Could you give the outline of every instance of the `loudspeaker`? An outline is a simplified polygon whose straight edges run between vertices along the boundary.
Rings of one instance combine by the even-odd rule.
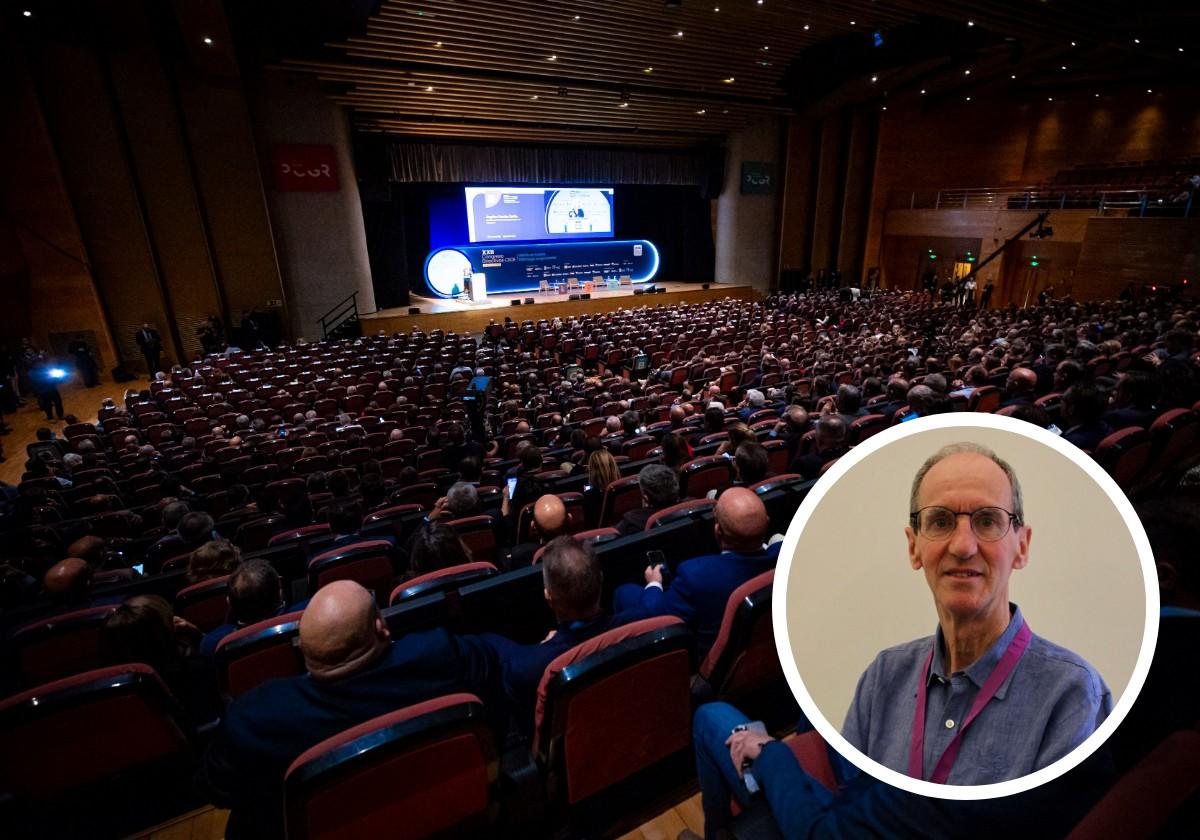
[[[589,293],[583,293],[579,296],[581,300],[590,300],[591,298],[591,294]]]
[[[524,299],[524,304],[527,305],[531,305],[535,303],[534,298],[530,297],[528,297]]]
[[[116,382],[126,382],[135,380],[136,376],[125,368],[122,363],[111,370],[111,375],[115,383]]]
[[[666,293],[666,289],[662,287],[657,287],[655,291],[656,291],[657,294],[664,294]]]
[[[421,314],[421,310],[417,307],[410,307],[407,312],[408,315],[416,315]]]
[[[578,294],[570,294],[568,298],[569,301],[576,301],[580,300],[580,295]]]
[[[519,299],[511,299],[510,301],[510,305],[513,306],[520,306],[521,304],[521,300]]]
[[[646,290],[643,288],[639,287],[634,289],[634,294],[637,295],[644,295]]]
[[[711,284],[705,283],[701,285],[703,290],[708,290]]]

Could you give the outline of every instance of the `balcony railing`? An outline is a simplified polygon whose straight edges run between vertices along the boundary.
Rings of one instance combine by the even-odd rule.
[[[1027,210],[1093,210],[1097,216],[1131,217],[1190,217],[1195,197],[1195,191],[1171,190],[1120,190],[1101,187],[1072,186],[1068,188],[1030,188],[1023,190],[992,188],[965,188],[934,191],[893,191],[889,197],[889,209]]]

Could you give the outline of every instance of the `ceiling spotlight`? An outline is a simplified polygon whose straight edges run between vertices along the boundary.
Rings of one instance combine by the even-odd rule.
[[[1077,45],[1078,44],[1074,41],[1071,41],[1070,44],[1071,47],[1076,47]]]
[[[970,102],[972,98],[971,96],[966,96],[965,99],[965,101]]]
[[[1014,74],[1010,74],[1010,79],[1014,80],[1018,77]]]
[[[921,89],[920,92],[921,95],[925,95],[926,94],[926,90],[925,89]]]
[[[806,31],[810,30],[810,25],[806,24],[802,28]]]
[[[972,20],[968,20],[967,25],[969,27],[973,27],[976,23]]]
[[[735,77],[731,76],[724,79],[723,82],[727,84],[731,84],[735,82]]]
[[[963,74],[968,76],[971,74],[971,70],[970,69],[966,69]]]
[[[1094,96],[1095,98],[1099,98],[1100,96],[1100,94],[1099,93],[1095,93]]]
[[[761,6],[762,5],[763,5],[764,0],[756,0],[756,4]]]
[[[1051,96],[1047,98],[1049,102],[1053,102],[1054,100],[1055,99]]]
[[[1152,89],[1147,89],[1146,93],[1151,94],[1153,93]]]
[[[877,82],[878,77],[874,75],[869,80],[873,83]]]
[[[883,106],[882,106],[881,110],[885,111],[887,110],[887,106],[885,105]]]
[[[856,21],[853,20],[849,22],[851,26],[855,26],[856,25]]]
[[[1181,53],[1185,51],[1183,47],[1178,47],[1178,52],[1182,52]]]
[[[718,12],[720,11],[720,7],[719,6],[715,6],[713,9],[714,12]]]
[[[33,12],[29,10],[25,10],[21,13],[24,17],[28,18],[32,17]]]
[[[426,92],[434,92],[434,87],[432,86],[428,86],[425,88]]]
[[[763,51],[769,51],[769,45],[764,45],[762,48]]]
[[[706,114],[706,109],[700,109],[695,112],[698,115],[702,115]]]
[[[1133,41],[1135,44],[1139,44],[1140,46],[1140,39],[1136,38],[1134,38]]]
[[[581,19],[580,16],[581,15],[574,15],[573,19],[574,21],[578,21]]]
[[[626,108],[630,106],[628,102],[620,102],[618,106],[618,107],[622,108]]]
[[[553,54],[548,57],[549,62],[550,61],[556,61],[557,59],[557,54]]]
[[[654,72],[654,67],[650,66],[643,69],[643,72],[648,74]]]
[[[539,96],[535,94],[530,97],[531,101],[537,101],[539,98]]]
[[[1060,65],[1060,69],[1064,71],[1065,71],[1068,69],[1066,65]]]
[[[678,31],[677,30],[675,37],[680,38],[684,37],[684,33],[682,30]]]
[[[201,40],[205,45],[209,46],[213,45],[214,41],[211,37],[206,36]]]
[[[443,46],[443,42],[439,41],[437,41],[432,45],[436,48],[440,48]]]

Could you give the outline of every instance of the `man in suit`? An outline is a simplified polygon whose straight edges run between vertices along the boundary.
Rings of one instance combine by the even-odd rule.
[[[1007,379],[1001,407],[1026,404],[1032,404],[1036,398],[1035,392],[1038,380],[1036,372],[1027,367],[1015,367],[1009,374]]]
[[[1143,371],[1126,371],[1120,375],[1115,388],[1110,398],[1110,408],[1103,419],[1112,429],[1117,430],[1131,426],[1148,428],[1158,414],[1154,408],[1157,397],[1157,384],[1151,375]]]
[[[162,344],[158,332],[151,327],[149,323],[143,323],[142,328],[136,333],[135,338],[147,364],[149,378],[153,379],[160,368],[160,359],[162,351]]]
[[[771,524],[766,509],[755,493],[745,488],[730,488],[721,494],[715,509],[715,535],[722,552],[686,560],[679,565],[674,580],[665,588],[662,565],[649,567],[645,571],[646,586],[640,589],[634,584],[621,585],[614,594],[614,614],[630,613],[628,619],[674,614],[687,622],[696,635],[699,657],[705,656],[716,640],[729,596],[740,585],[775,566],[780,543],[763,548]]]
[[[791,471],[801,474],[806,479],[819,478],[821,470],[827,463],[840,457],[848,451],[847,439],[848,427],[840,414],[828,414],[820,417],[816,424],[816,436],[812,451],[799,457],[793,462]]]
[[[600,605],[603,583],[603,576],[600,563],[591,546],[566,535],[554,538],[547,546],[542,558],[544,596],[555,616],[556,626],[541,643],[523,645],[493,633],[480,636],[495,649],[502,665],[504,685],[514,720],[522,730],[529,730],[533,723],[538,686],[546,668],[556,657],[595,636],[623,623],[625,619],[605,614]]]
[[[661,464],[649,464],[639,472],[639,484],[643,502],[642,506],[626,512],[615,526],[623,537],[644,531],[649,519],[653,514],[679,502],[679,479],[674,470]]]
[[[284,774],[291,762],[308,748],[359,723],[418,702],[456,692],[477,694],[493,710],[500,707],[499,665],[491,648],[475,637],[455,637],[443,629],[410,634],[394,642],[368,591],[351,580],[330,582],[313,597],[300,621],[299,640],[308,674],[265,681],[236,699],[230,706],[199,771],[198,783],[218,806],[232,808],[226,837],[283,837],[281,794]]]

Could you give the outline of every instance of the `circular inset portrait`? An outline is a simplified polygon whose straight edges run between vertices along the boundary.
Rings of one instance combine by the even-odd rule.
[[[773,597],[776,640],[789,683],[814,727],[846,759],[876,778],[914,793],[957,799],[980,799],[1025,791],[1065,773],[1100,746],[1132,706],[1147,673],[1158,631],[1158,582],[1145,534],[1126,497],[1086,454],[1039,428],[1003,416],[962,414],[931,417],[877,435],[844,456],[805,498],[782,546]]]

